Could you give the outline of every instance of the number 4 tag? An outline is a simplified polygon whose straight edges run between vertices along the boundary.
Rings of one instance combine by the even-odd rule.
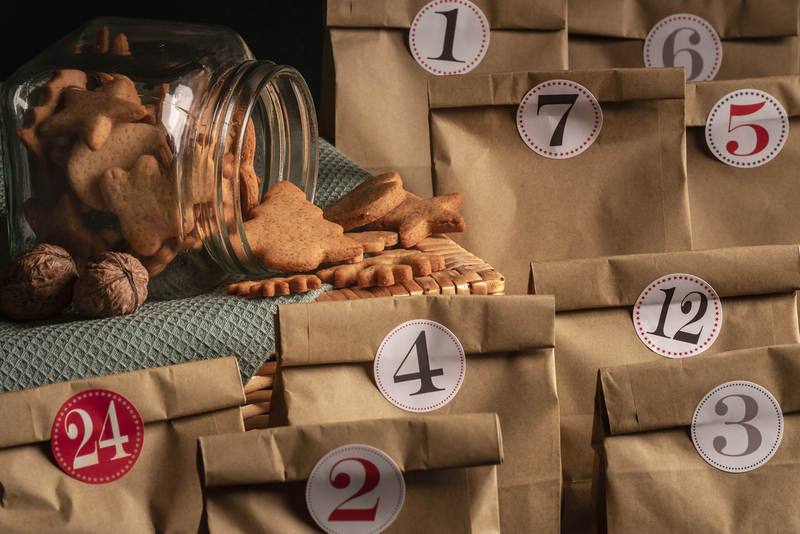
[[[462,346],[454,334],[441,324],[426,320],[415,320],[401,324],[386,336],[380,346],[375,357],[374,372],[376,383],[384,397],[396,406],[404,410],[414,412],[425,412],[435,410],[447,403],[455,396],[463,381],[466,365],[466,359]]]

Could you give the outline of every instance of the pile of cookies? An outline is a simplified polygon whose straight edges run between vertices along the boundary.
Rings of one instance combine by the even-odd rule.
[[[283,295],[320,288],[324,282],[337,288],[350,287],[388,286],[445,269],[444,258],[440,255],[423,253],[411,248],[429,235],[466,231],[465,221],[458,212],[464,201],[459,193],[423,199],[405,190],[400,175],[390,172],[367,179],[323,211],[307,201],[303,192],[289,182],[279,182],[266,193],[261,204],[253,210],[244,225],[246,237],[254,254],[262,264],[271,269],[303,273],[285,277],[235,283],[228,286],[228,293],[248,297]]]

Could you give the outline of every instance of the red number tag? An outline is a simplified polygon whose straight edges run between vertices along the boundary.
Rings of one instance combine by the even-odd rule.
[[[51,434],[51,445],[54,456],[61,468],[72,477],[84,482],[96,484],[107,483],[118,479],[126,474],[138,460],[144,438],[143,422],[138,411],[130,401],[118,393],[102,389],[93,389],[76,394],[64,403],[54,421]]]

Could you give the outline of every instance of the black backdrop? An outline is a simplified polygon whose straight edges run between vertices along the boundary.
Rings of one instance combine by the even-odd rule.
[[[320,92],[322,47],[324,35],[324,0],[239,0],[193,1],[157,0],[153,2],[119,1],[115,3],[76,1],[46,2],[11,0],[0,0],[0,81],[8,78],[16,69],[75,28],[96,16],[121,16],[219,24],[229,27],[239,33],[258,59],[264,59],[293,66],[303,75],[318,106]]]

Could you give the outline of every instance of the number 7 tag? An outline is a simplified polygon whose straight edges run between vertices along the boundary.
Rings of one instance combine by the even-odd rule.
[[[376,354],[374,365],[374,374],[376,383],[384,397],[397,407],[410,412],[428,412],[439,408],[450,401],[455,396],[463,381],[466,368],[466,359],[462,346],[454,334],[441,324],[426,320],[413,320],[402,324],[394,329],[385,337]]]

